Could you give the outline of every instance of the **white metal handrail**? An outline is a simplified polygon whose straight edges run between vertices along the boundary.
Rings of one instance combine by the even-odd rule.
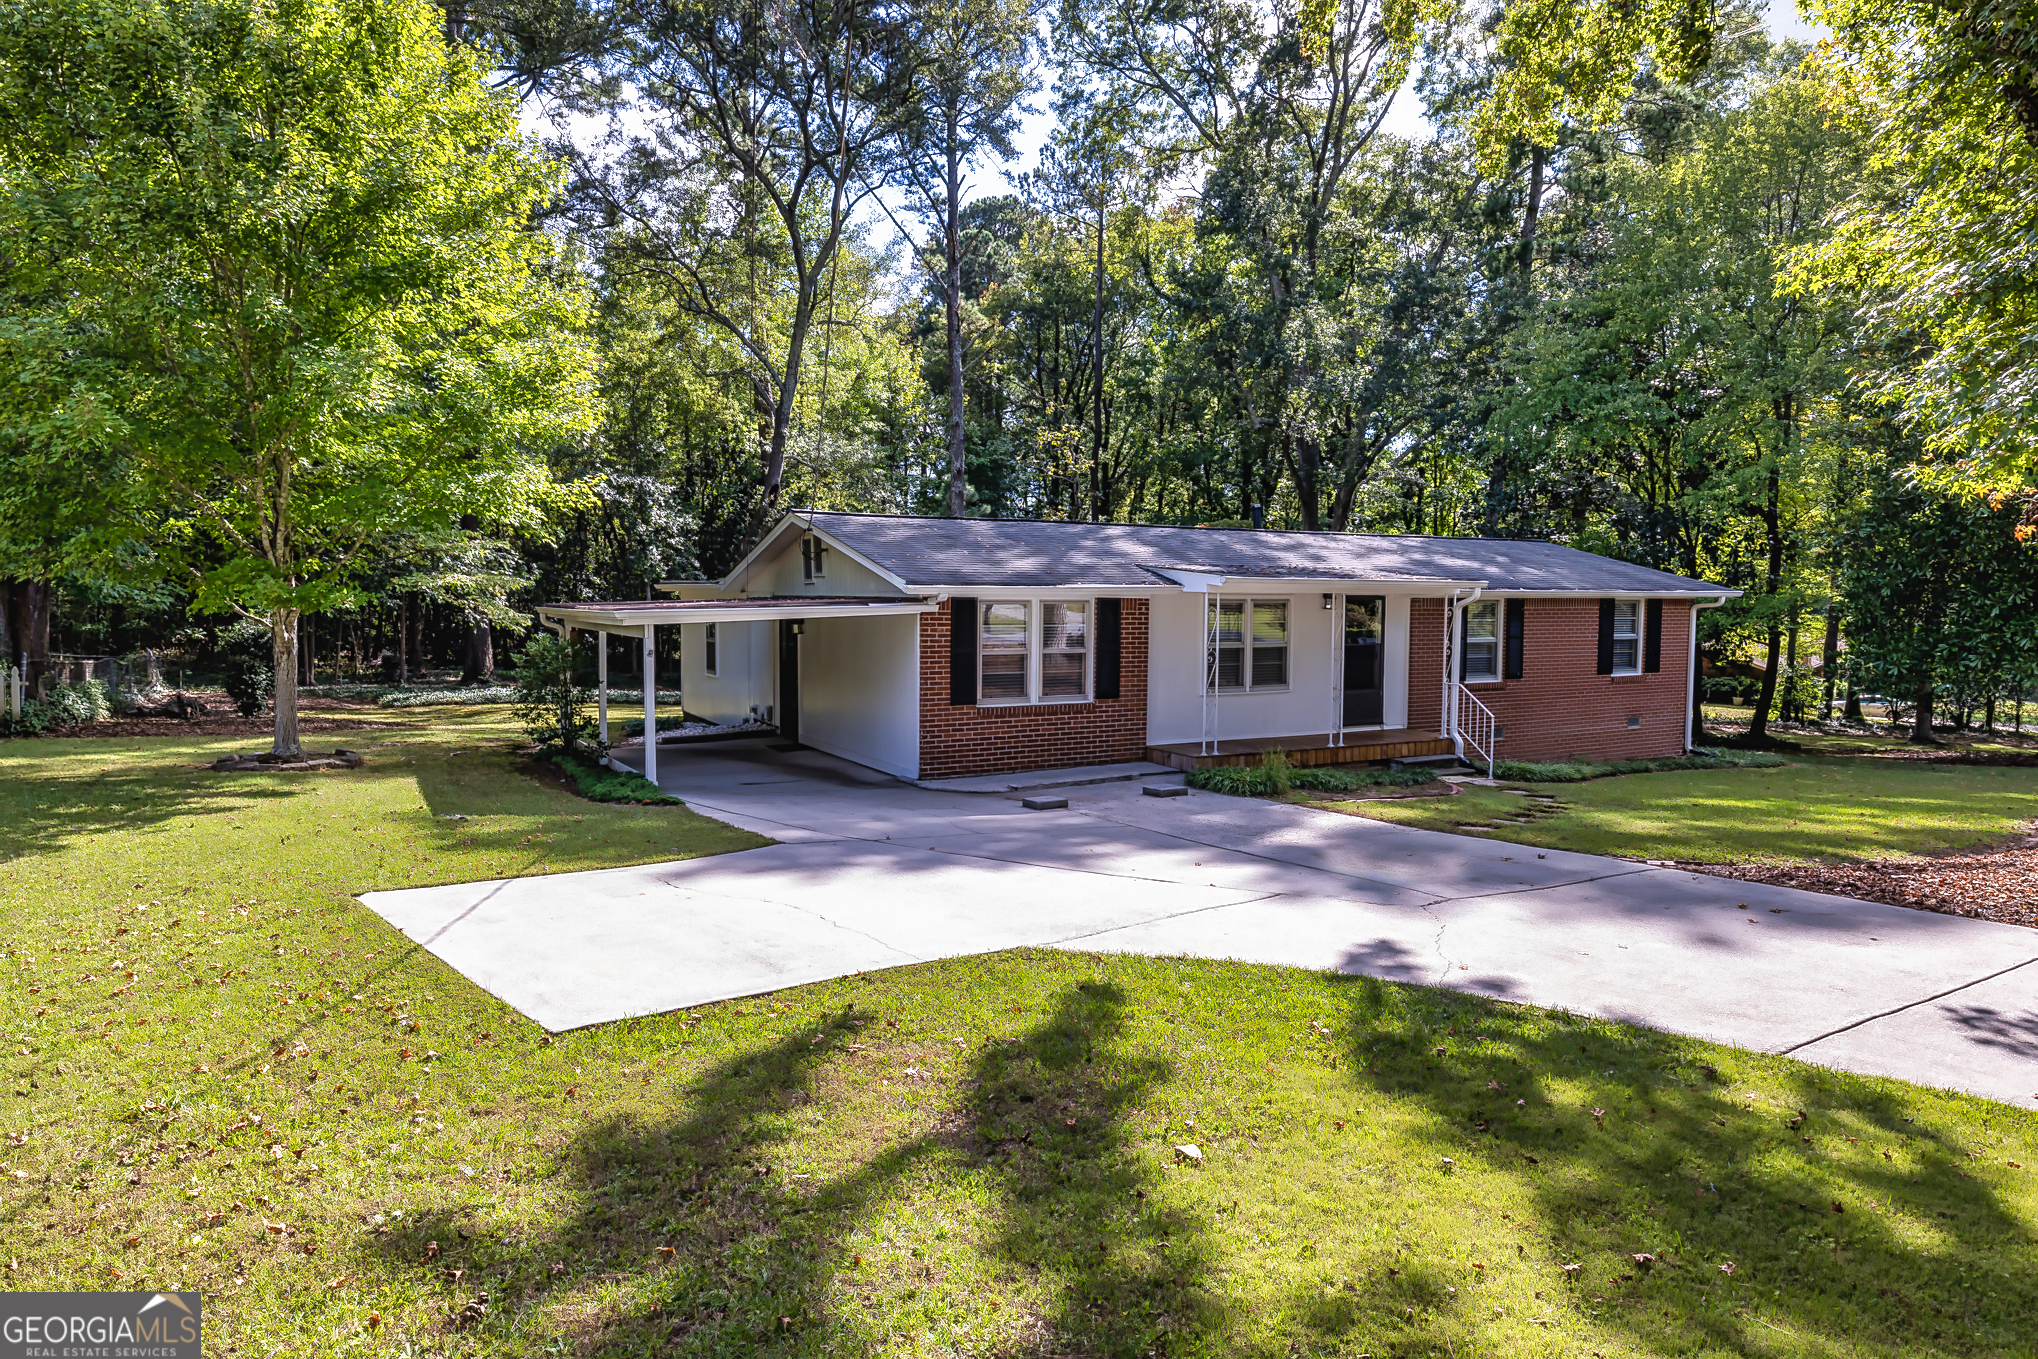
[[[1461,684],[1457,686],[1458,706],[1453,729],[1463,747],[1469,747],[1479,755],[1488,766],[1488,778],[1495,778],[1497,735],[1497,723],[1494,713]]]

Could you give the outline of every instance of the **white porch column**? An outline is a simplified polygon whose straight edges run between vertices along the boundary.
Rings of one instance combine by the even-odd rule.
[[[609,740],[608,711],[608,684],[607,673],[606,632],[597,629],[595,634],[597,638],[598,714],[598,739],[604,751],[603,764],[609,763],[606,751]]]
[[[645,746],[644,777],[655,785],[658,779],[657,762],[655,647],[656,626],[648,623],[643,626],[643,693],[645,728]]]

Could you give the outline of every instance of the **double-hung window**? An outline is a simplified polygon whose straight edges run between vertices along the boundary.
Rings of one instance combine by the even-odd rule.
[[[1210,642],[1206,682],[1219,690],[1253,690],[1286,688],[1288,681],[1288,603],[1284,601],[1219,601],[1209,607]]]
[[[1478,601],[1464,606],[1463,655],[1462,675],[1468,682],[1500,679],[1500,619],[1501,605],[1499,601]]]
[[[705,626],[704,648],[703,652],[704,674],[715,677],[718,673],[718,624],[708,622]]]
[[[985,601],[980,604],[980,699],[987,703],[1084,699],[1089,694],[1089,601]]]
[[[1615,600],[1613,610],[1612,649],[1612,667],[1615,674],[1639,673],[1640,665],[1642,603],[1638,600]]]
[[[804,582],[812,583],[825,577],[826,569],[825,561],[826,545],[820,538],[810,534],[802,537],[802,565]]]

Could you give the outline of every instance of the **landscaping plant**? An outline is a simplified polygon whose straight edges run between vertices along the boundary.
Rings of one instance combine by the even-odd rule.
[[[2008,1356],[2026,1353],[2038,1298],[2038,1115],[1977,1099],[1476,995],[1289,968],[1036,950],[918,964],[572,1032],[546,1034],[360,904],[362,891],[678,859],[764,843],[683,809],[590,805],[520,774],[516,730],[498,709],[447,709],[366,747],[367,767],[341,775],[193,776],[232,739],[54,740],[0,746],[0,925],[11,1053],[0,1179],[6,1287],[19,1291],[189,1289],[203,1295],[208,1354],[359,1357],[1080,1355],[1207,1359],[1265,1356]],[[1654,779],[1782,777],[1757,769],[1642,776]]]

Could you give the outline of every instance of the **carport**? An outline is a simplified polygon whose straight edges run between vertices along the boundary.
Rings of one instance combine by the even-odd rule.
[[[645,777],[655,784],[658,780],[656,725],[656,629],[689,622],[778,622],[786,655],[792,659],[782,672],[796,685],[799,624],[811,619],[853,619],[922,614],[937,609],[939,600],[892,596],[814,596],[810,595],[723,599],[605,601],[542,605],[536,610],[539,622],[569,640],[576,629],[597,635],[597,696],[600,740],[608,741],[607,637],[612,634],[641,638],[644,661]]]

